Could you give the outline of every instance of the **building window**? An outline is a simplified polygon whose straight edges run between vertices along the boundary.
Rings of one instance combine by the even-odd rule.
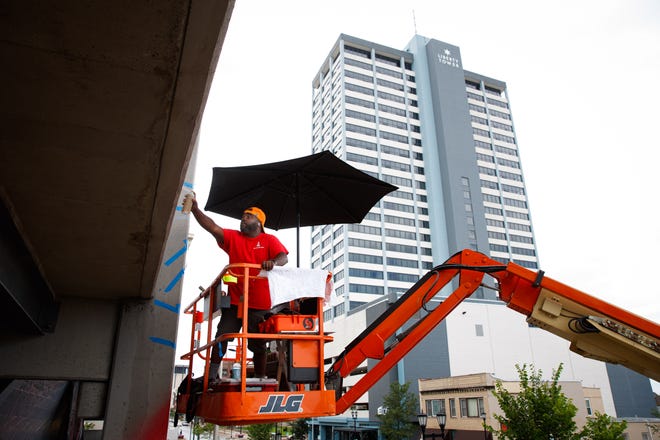
[[[449,398],[450,417],[454,418],[457,416],[456,412],[456,408],[455,399],[451,398],[450,400]]]
[[[348,137],[346,139],[346,145],[369,150],[376,151],[377,149],[377,144],[371,142],[360,140],[355,139]]]
[[[360,262],[378,264],[382,264],[383,260],[381,256],[368,255],[364,254],[354,253],[349,253],[349,261],[353,261]]]
[[[467,87],[475,90],[480,90],[480,83],[474,82],[469,80],[465,80],[465,83]]]
[[[383,63],[398,67],[400,66],[399,61],[398,59],[394,59],[380,54],[376,54],[376,59],[379,61],[383,62]]]
[[[410,240],[414,240],[418,237],[416,233],[411,231],[395,230],[386,228],[385,232],[386,236],[391,237],[401,238]]]
[[[536,263],[532,261],[529,261],[514,259],[514,263],[518,264],[521,266],[531,269],[538,269],[538,267]]]
[[[589,399],[585,399],[585,403],[587,414],[588,415],[590,416],[593,415],[592,409],[591,406],[590,401]]]
[[[503,245],[493,244],[489,244],[490,250],[492,251],[505,253],[509,253],[509,250],[507,246]]]
[[[349,277],[358,277],[372,279],[383,279],[383,273],[382,271],[363,269],[353,268],[349,268]]]
[[[371,59],[371,51],[366,50],[353,47],[345,45],[344,47],[344,51],[352,54],[360,56],[366,58]]]
[[[358,225],[351,224],[348,228],[350,232],[355,232],[374,235],[382,235],[382,230],[380,227],[361,225],[363,224],[356,224]]]
[[[480,337],[484,336],[483,325],[479,324],[475,324],[475,330],[476,336]]]
[[[480,414],[486,411],[484,409],[483,398],[459,398],[460,408],[460,415],[462,418],[469,417],[480,417]]]
[[[371,71],[373,69],[372,68],[371,64],[366,63],[349,58],[345,58],[344,60],[345,64],[362,68],[363,69]]]
[[[415,224],[414,219],[407,218],[388,215],[385,215],[385,222],[389,223],[396,224],[411,226],[415,226]]]
[[[380,242],[375,241],[371,240],[357,239],[350,238],[349,241],[349,246],[359,247],[373,249],[382,249],[382,243]]]
[[[430,400],[426,400],[426,412],[429,417],[435,417],[437,414],[444,413],[446,414],[445,409],[445,403],[444,399],[432,399]]]
[[[484,100],[483,96],[471,92],[467,92],[467,94],[468,98],[469,98],[483,102]]]
[[[528,237],[516,235],[514,234],[510,234],[510,237],[511,241],[514,241],[522,243],[533,244],[533,240],[532,237]]]
[[[381,286],[366,285],[362,284],[350,283],[349,286],[349,292],[360,293],[372,294],[383,295],[384,293],[384,288]]]
[[[399,258],[387,258],[387,264],[393,266],[407,267],[416,268],[418,267],[418,261]]]
[[[384,209],[388,209],[393,210],[399,212],[404,212],[413,213],[414,211],[414,207],[412,206],[389,202],[384,202],[383,205]]]
[[[506,214],[506,216],[510,218],[515,218],[525,220],[529,220],[529,216],[526,214],[513,211],[508,211],[507,209]]]
[[[397,273],[392,273],[388,272],[387,274],[387,278],[388,280],[405,282],[414,283],[418,281],[419,280],[419,276],[411,274]]]
[[[417,247],[415,246],[409,246],[401,244],[391,243],[387,243],[386,248],[388,251],[405,253],[410,254],[416,254],[417,252]]]

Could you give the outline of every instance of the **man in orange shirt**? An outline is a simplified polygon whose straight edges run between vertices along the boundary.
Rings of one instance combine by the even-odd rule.
[[[241,219],[239,231],[221,228],[210,218],[199,209],[196,199],[194,197],[191,211],[199,224],[214,236],[220,248],[229,255],[229,264],[242,263],[260,264],[263,270],[270,271],[277,265],[284,266],[288,261],[288,251],[275,236],[264,232],[266,217],[264,212],[256,207],[246,208]],[[268,280],[264,278],[251,278],[249,286],[248,315],[248,333],[255,333],[259,332],[258,325],[271,308]],[[228,285],[231,307],[223,310],[217,329],[216,337],[226,333],[236,333],[241,329],[242,321],[237,317],[238,305],[243,294],[243,282]],[[266,365],[266,343],[264,339],[248,339],[248,347],[252,352],[256,377],[264,377]],[[228,341],[223,341],[218,348],[217,344],[212,348],[209,376],[210,380],[216,380],[221,361],[227,349]]]

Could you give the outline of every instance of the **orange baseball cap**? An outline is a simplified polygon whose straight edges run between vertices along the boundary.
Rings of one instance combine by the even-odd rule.
[[[260,222],[263,229],[265,226],[266,216],[265,214],[260,208],[256,207],[250,207],[246,209],[245,209],[244,213],[248,213],[253,215],[257,217],[257,218]]]

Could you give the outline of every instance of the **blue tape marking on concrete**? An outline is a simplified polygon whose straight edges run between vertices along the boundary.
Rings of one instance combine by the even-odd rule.
[[[149,338],[152,342],[164,345],[170,347],[174,349],[176,345],[174,342],[166,339],[155,337],[149,337]]]
[[[186,252],[188,247],[188,243],[187,239],[183,239],[184,246],[179,250],[171,257],[166,261],[164,262],[165,266],[169,266],[170,265]]]
[[[185,269],[181,269],[181,270],[174,278],[166,287],[164,291],[167,293],[172,290],[182,277],[185,271]]]
[[[193,184],[189,182],[184,182],[183,185],[184,186],[188,188],[193,188]]]
[[[180,309],[180,304],[172,305],[156,299],[155,301],[154,299],[154,304],[157,306],[162,307],[168,310],[177,314],[179,313]]]

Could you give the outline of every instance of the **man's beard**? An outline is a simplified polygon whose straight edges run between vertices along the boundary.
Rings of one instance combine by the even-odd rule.
[[[258,223],[254,223],[248,224],[244,222],[240,222],[240,232],[246,235],[251,235],[257,232],[260,232],[261,228],[260,224]]]

